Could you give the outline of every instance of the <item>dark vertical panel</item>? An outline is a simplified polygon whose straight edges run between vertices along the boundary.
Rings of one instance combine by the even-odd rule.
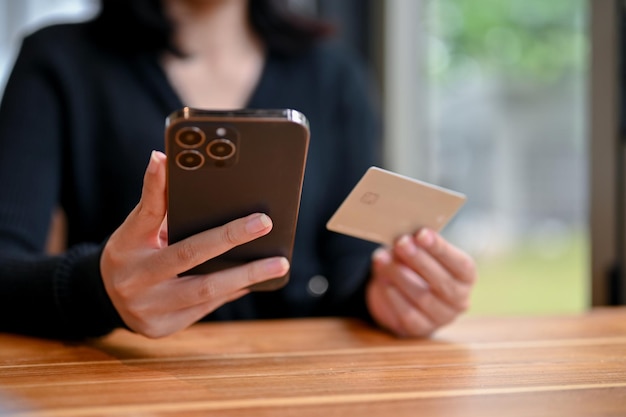
[[[622,48],[620,37],[621,16],[623,5],[622,0],[588,0],[591,14],[591,47],[590,112],[591,128],[590,135],[591,181],[590,200],[591,224],[592,305],[624,304],[624,270],[623,266],[624,254],[624,241],[626,233],[624,229],[624,191],[623,145],[620,139],[621,90],[626,84],[622,79],[620,65],[620,52]]]
[[[617,56],[616,60],[618,64],[618,80],[619,94],[618,99],[619,107],[618,111],[620,119],[618,128],[619,135],[616,139],[616,226],[617,234],[616,238],[617,266],[617,274],[609,284],[610,289],[609,302],[614,305],[626,304],[626,4],[623,0],[616,3],[618,20],[616,26],[618,47],[616,52]]]

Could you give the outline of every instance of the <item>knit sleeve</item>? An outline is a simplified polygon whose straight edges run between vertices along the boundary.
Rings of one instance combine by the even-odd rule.
[[[99,261],[102,247],[96,245],[86,244],[73,247],[61,256],[54,257],[32,254],[14,254],[0,258],[0,331],[4,331],[48,337],[70,339],[100,336],[109,332],[114,328],[124,325],[106,293],[99,271]]]
[[[64,120],[64,100],[57,83],[53,67],[47,59],[55,52],[41,40],[41,36],[31,37],[25,39],[5,88],[0,107],[0,331],[5,331],[55,337],[79,338],[104,334],[122,323],[104,290],[99,268],[99,260],[102,249],[102,241],[71,248],[59,257],[45,254],[45,245],[52,213],[59,204],[63,167],[64,132],[66,128]]]

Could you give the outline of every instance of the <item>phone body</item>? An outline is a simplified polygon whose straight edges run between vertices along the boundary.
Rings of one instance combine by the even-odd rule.
[[[171,244],[208,229],[223,225],[230,221],[257,212],[262,212],[270,216],[274,226],[269,234],[234,248],[223,254],[195,267],[180,275],[207,274],[267,257],[284,256],[291,262],[310,135],[308,119],[301,113],[291,109],[252,109],[225,111],[197,109],[185,107],[170,114],[166,119],[165,134],[167,161],[167,205],[168,239]],[[280,288],[288,282],[289,274],[249,287],[255,291],[268,291]]]

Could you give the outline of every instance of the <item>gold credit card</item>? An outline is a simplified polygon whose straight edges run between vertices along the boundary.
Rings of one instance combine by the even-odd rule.
[[[404,234],[411,234],[424,226],[440,232],[467,200],[464,194],[398,174],[378,167],[370,167],[327,223],[327,229],[336,232],[386,245],[392,245],[397,238]]]

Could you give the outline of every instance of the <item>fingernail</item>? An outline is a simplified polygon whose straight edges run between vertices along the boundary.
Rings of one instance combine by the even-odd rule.
[[[147,172],[151,174],[153,174],[157,172],[158,166],[158,160],[157,156],[156,151],[153,150],[151,153],[149,163],[147,168]]]
[[[267,215],[263,214],[255,214],[250,217],[247,222],[245,228],[247,233],[254,234],[258,233],[265,230],[272,225],[271,219]]]
[[[376,262],[382,263],[386,261],[388,257],[387,253],[385,249],[381,247],[378,247],[372,254],[372,259]]]
[[[426,229],[421,229],[417,235],[417,239],[418,243],[424,247],[428,247],[432,245],[434,241],[434,237],[432,232],[430,230]]]
[[[410,238],[408,235],[404,235],[399,239],[397,243],[397,247],[403,252],[407,254],[411,254],[415,252],[415,249],[413,243],[412,243]]]
[[[289,269],[289,263],[287,259],[283,257],[276,258],[272,258],[267,260],[264,265],[264,269],[266,273],[273,275],[284,275]]]

